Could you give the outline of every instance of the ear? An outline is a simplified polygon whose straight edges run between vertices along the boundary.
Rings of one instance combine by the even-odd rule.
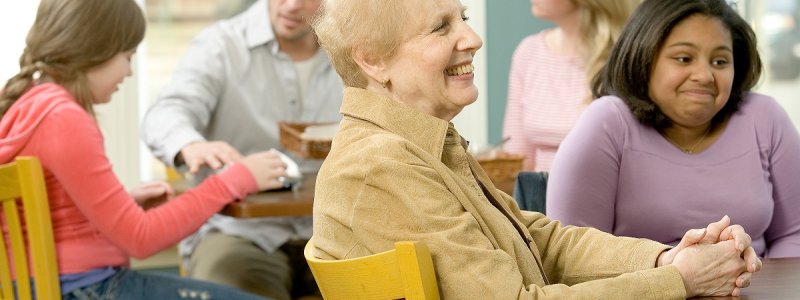
[[[377,83],[382,83],[389,79],[387,74],[386,76],[387,65],[384,59],[374,58],[367,54],[363,46],[357,45],[352,48],[351,53],[354,60],[362,70],[366,76],[370,78]]]

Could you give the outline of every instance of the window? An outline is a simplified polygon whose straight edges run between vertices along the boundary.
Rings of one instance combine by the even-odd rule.
[[[759,41],[761,55],[765,65],[765,74],[755,91],[774,97],[784,107],[797,128],[800,128],[800,103],[797,99],[796,95],[800,94],[800,0],[759,0],[745,1],[739,0],[740,10],[744,11],[744,15],[756,31]]]

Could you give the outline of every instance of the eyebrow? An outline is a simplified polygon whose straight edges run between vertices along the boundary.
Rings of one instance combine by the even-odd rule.
[[[460,10],[460,14],[462,15],[467,11],[469,7],[464,5],[461,5]],[[440,14],[440,17],[445,17],[449,15],[449,12],[444,12]]]
[[[666,45],[665,48],[669,48],[676,47],[684,46],[692,48],[698,48],[696,45],[688,42],[679,42],[668,45]],[[719,46],[713,49],[714,51],[721,50],[727,50],[725,51],[733,52],[732,48],[729,47],[725,45],[721,46]]]
[[[437,15],[437,18],[441,20],[450,18],[451,14],[450,12],[442,12]],[[460,16],[464,16],[466,11],[467,11],[468,7],[464,5],[461,5],[460,10]]]

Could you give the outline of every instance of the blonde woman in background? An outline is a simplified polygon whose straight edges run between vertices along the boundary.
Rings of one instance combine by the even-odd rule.
[[[505,151],[526,155],[524,170],[548,171],[558,146],[575,123],[590,98],[588,82],[603,66],[610,50],[619,35],[629,16],[641,0],[635,0],[531,0],[533,17],[554,22],[557,27],[539,32],[524,39],[518,46],[512,59],[509,81],[508,98],[504,124],[503,137],[511,137],[505,147]]]

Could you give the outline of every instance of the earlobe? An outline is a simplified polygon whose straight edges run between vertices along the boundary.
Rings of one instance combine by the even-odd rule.
[[[356,63],[363,70],[364,74],[373,80],[378,83],[384,83],[388,81],[388,75],[385,74],[387,68],[386,64],[383,59],[373,58],[366,55],[364,49],[358,45],[355,45],[351,51],[351,55]]]

